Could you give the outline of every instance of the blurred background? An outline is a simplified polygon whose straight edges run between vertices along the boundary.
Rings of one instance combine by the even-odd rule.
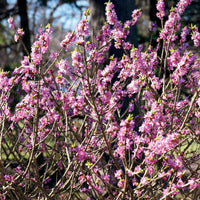
[[[58,50],[60,41],[62,40],[68,31],[73,31],[83,15],[83,11],[88,8],[92,11],[90,19],[90,25],[94,35],[96,35],[101,26],[105,22],[105,17],[104,13],[106,0],[32,0],[0,0],[0,68],[6,70],[12,71],[13,68],[20,65],[20,61],[26,53],[23,50],[19,43],[14,42],[13,35],[14,37],[14,32],[9,29],[7,21],[10,16],[13,16],[17,27],[22,27],[25,32],[23,39],[23,41],[30,53],[31,45],[35,39],[38,29],[41,25],[46,26],[49,22],[53,29],[51,45],[51,50]],[[138,43],[147,44],[150,39],[149,27],[151,22],[153,22],[160,26],[160,22],[156,17],[156,6],[157,0],[113,0],[119,20],[123,22],[131,18],[131,12],[136,8],[141,8],[143,13],[136,26],[132,30],[128,40],[132,42],[137,46]],[[196,24],[199,28],[200,18],[200,0],[193,0],[193,2],[186,10],[183,17],[183,24]],[[166,3],[166,11],[169,11],[171,7],[175,6],[178,0],[167,0]]]

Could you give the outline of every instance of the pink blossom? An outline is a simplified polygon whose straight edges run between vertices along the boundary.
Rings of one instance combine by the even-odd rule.
[[[189,34],[191,30],[186,26],[182,29],[181,35],[181,39],[180,43],[186,42],[186,38],[188,34]]]
[[[119,181],[117,185],[119,186],[117,187],[124,188],[125,181],[126,180],[123,179],[119,180]]]
[[[144,185],[148,184],[148,181],[146,177],[142,177],[142,179],[140,181],[141,184]]]
[[[77,148],[76,151],[77,151],[76,156],[79,161],[82,161],[86,159],[87,158],[87,154],[84,148]]]
[[[125,147],[126,146],[122,145],[118,147],[115,152],[120,156],[120,159],[123,159],[125,156]]]
[[[115,25],[118,21],[116,13],[114,9],[114,5],[112,3],[108,2],[106,5],[106,14],[105,12],[106,16],[107,22],[112,25]]]
[[[64,74],[68,74],[71,70],[71,69],[68,65],[68,64],[67,60],[63,60],[63,58],[58,65],[57,65],[59,69],[59,72],[58,73]]]
[[[194,46],[198,47],[199,45],[200,47],[200,34],[198,30],[198,27],[195,26],[192,30],[192,37],[191,37],[194,42]]]
[[[14,177],[13,176],[5,175],[4,176],[5,181],[10,182],[14,182]]]
[[[58,53],[54,51],[52,52],[51,52],[50,56],[52,59],[56,59],[58,57]]]
[[[133,11],[131,16],[132,18],[132,19],[131,23],[132,21],[132,25],[136,25],[135,24],[141,16],[142,14],[141,9],[137,9]]]
[[[89,35],[89,26],[88,22],[84,19],[82,19],[76,27],[76,34],[79,38],[81,36],[85,36]]]
[[[139,165],[135,167],[134,171],[136,174],[141,172],[141,167]]]
[[[14,38],[14,39],[16,43],[19,39],[19,35],[16,35],[15,33]]]
[[[200,183],[197,182],[195,178],[190,178],[189,182],[188,180],[189,185],[189,189],[192,190],[200,186]]]
[[[14,21],[13,17],[11,17],[8,19],[9,27],[12,29],[14,29]]]
[[[21,36],[25,35],[24,34],[24,33],[23,29],[19,28],[17,30],[17,34]]]
[[[165,5],[164,0],[158,0],[158,4],[157,2],[156,7],[159,12],[157,13],[156,14],[159,19],[162,19],[165,15]]]
[[[101,177],[107,184],[110,180],[110,175],[102,175]]]
[[[130,96],[135,93],[138,93],[139,91],[139,85],[138,80],[132,80],[131,82],[127,87],[128,93],[129,91]]]
[[[123,175],[123,171],[120,169],[121,170],[117,170],[115,173],[115,177],[118,179],[121,179],[119,178]]]
[[[37,41],[32,45],[31,50],[32,50],[31,57],[33,61],[36,65],[39,65],[41,63],[42,57],[41,48],[41,44]]]
[[[67,33],[67,35],[66,35],[64,40],[61,41],[60,46],[64,48],[65,48],[66,52],[67,51],[70,45],[74,42],[76,38],[75,33],[69,33],[71,32]]]
[[[187,6],[191,4],[192,0],[180,0],[177,5],[178,11],[181,15],[182,14]]]

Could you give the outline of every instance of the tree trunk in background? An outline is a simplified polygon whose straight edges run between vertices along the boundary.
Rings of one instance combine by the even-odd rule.
[[[105,4],[106,0],[88,0],[89,2],[89,8],[91,12],[90,19],[90,26],[92,34],[91,36],[94,38],[103,25],[105,21]]]
[[[7,4],[7,0],[1,0],[0,3],[0,13],[3,12],[5,12]]]
[[[105,3],[109,1],[107,0],[89,0],[89,7],[91,11],[91,22],[90,22],[92,33],[93,36],[97,35],[97,33],[101,28],[105,21]],[[124,23],[126,20],[130,20],[131,18],[132,11],[135,9],[135,0],[112,0],[110,1],[114,4],[116,13],[118,17],[118,19]],[[127,40],[137,46],[137,30],[135,25],[134,27],[132,27],[130,34],[127,39]]]
[[[30,53],[31,49],[31,39],[30,35],[29,22],[27,10],[27,1],[25,0],[18,0],[18,4],[20,20],[21,20],[21,24],[20,24],[23,29],[25,33],[22,39],[29,53]],[[26,51],[24,49],[23,51],[24,55],[27,55]]]
[[[149,11],[150,21],[155,22],[153,23],[158,22],[158,19],[156,15],[157,11],[156,4],[157,4],[157,0],[150,0],[150,6]]]

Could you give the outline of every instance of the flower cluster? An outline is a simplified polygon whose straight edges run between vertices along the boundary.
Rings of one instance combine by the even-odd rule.
[[[156,14],[159,19],[162,19],[165,15],[165,5],[164,0],[159,0],[157,4],[156,3],[156,7],[159,12],[157,13]]]
[[[193,31],[192,35],[192,39],[194,42],[194,46],[198,47],[199,45],[200,47],[200,34],[198,30],[198,27],[194,26],[196,27],[192,27],[192,31]]]

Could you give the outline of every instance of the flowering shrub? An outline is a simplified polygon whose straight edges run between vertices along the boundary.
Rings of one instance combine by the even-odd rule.
[[[196,26],[181,28],[181,15],[186,7],[192,1],[180,0],[176,7],[172,9],[160,32],[156,47],[149,46],[148,50],[144,52],[141,45],[137,48],[126,41],[130,26],[134,25],[141,14],[140,10],[133,11],[132,19],[122,24],[118,21],[113,4],[109,2],[106,6],[107,21],[97,36],[94,43],[87,39],[90,34],[87,16],[77,25],[76,31],[67,34],[65,38],[60,44],[61,48],[59,52],[49,52],[50,37],[52,32],[50,25],[39,29],[39,33],[31,48],[31,54],[23,59],[20,67],[15,69],[11,75],[6,72],[0,72],[0,88],[1,92],[0,107],[0,186],[0,199],[7,199],[103,199],[166,199],[170,198],[177,199],[197,199],[200,183],[200,126],[199,122],[200,112],[200,60],[194,50],[193,44],[198,48],[200,44],[200,34]],[[106,61],[106,54],[111,46],[113,40],[116,49],[123,49],[124,53],[123,58],[118,58],[113,55]],[[11,110],[12,93],[16,87],[22,100]],[[158,11],[157,15],[162,21],[165,14],[163,0],[159,0],[157,6]],[[62,52],[68,52],[73,48],[71,55],[72,61],[60,57]],[[23,34],[23,30],[17,29],[15,40],[20,39]],[[124,101],[129,97],[129,104],[124,110]],[[14,20],[9,19],[10,26],[14,29]],[[99,68],[107,61],[103,69]]]

